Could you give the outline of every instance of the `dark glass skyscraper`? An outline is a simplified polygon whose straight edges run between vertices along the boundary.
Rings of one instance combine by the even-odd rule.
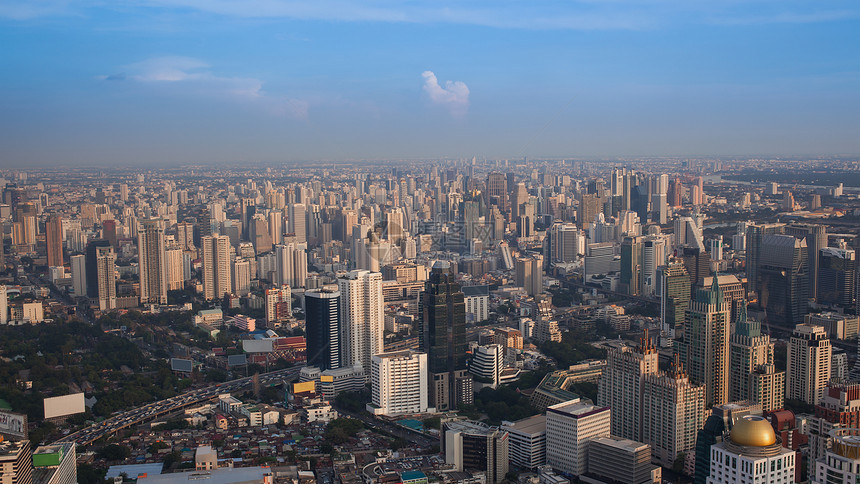
[[[805,240],[788,235],[764,235],[762,239],[759,275],[761,286],[760,305],[766,309],[768,322],[789,327],[802,323],[808,307],[809,290],[807,245]]]
[[[98,291],[99,286],[97,264],[97,247],[110,247],[110,241],[103,239],[94,239],[89,242],[86,247],[85,259],[86,271],[86,278],[87,296],[94,298],[100,297]]]
[[[431,374],[430,383],[430,401],[437,411],[442,411],[455,408],[459,403],[471,403],[472,397],[471,378],[467,372],[466,354],[465,309],[464,296],[448,262],[437,261],[433,266],[429,279],[422,294],[422,316],[419,329],[419,344],[422,351],[428,354],[428,367]]]
[[[340,368],[342,364],[342,351],[340,339],[341,331],[340,306],[340,292],[336,290],[319,289],[305,292],[306,322],[307,365],[318,367],[321,371]]]

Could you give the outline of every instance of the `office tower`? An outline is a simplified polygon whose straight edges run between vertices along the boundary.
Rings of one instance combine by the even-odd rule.
[[[110,242],[111,246],[116,250],[118,249],[117,226],[116,220],[105,220],[102,224],[102,237]]]
[[[488,384],[495,388],[499,385],[501,377],[501,373],[504,366],[504,346],[497,344],[492,344],[488,345],[479,345],[473,349],[471,359],[469,363],[469,371],[475,376],[478,381]]]
[[[34,471],[34,484],[77,484],[77,467],[75,447],[76,443],[61,443],[59,444],[47,445],[39,447],[34,451],[32,456]]]
[[[204,297],[208,300],[218,299],[231,291],[230,257],[229,252],[230,244],[230,240],[228,236],[221,235],[201,237],[203,270],[203,279]]]
[[[711,448],[710,473],[706,484],[739,484],[752,482],[771,483],[787,483],[794,482],[795,474],[795,452],[782,446],[769,422],[762,416],[745,416],[737,421],[729,432],[727,439],[715,444]]]
[[[249,237],[253,244],[256,254],[261,254],[270,251],[272,248],[272,240],[269,233],[269,223],[263,215],[257,215],[251,220],[250,225]]]
[[[242,198],[240,202],[241,218],[242,229],[241,236],[242,240],[251,240],[251,226],[253,218],[256,213],[256,200],[252,198]]]
[[[307,276],[307,255],[305,249],[298,244],[294,243],[287,243],[275,247],[275,252],[277,264],[277,275],[275,283],[288,285],[293,288],[305,287]]]
[[[819,266],[820,260],[819,255],[821,250],[828,247],[828,238],[826,230],[826,226],[817,224],[792,224],[785,227],[784,233],[805,241],[807,249],[807,259],[808,297],[817,301],[818,296]]]
[[[495,205],[499,207],[501,211],[507,211],[507,178],[505,174],[496,172],[492,172],[488,174],[487,183],[487,206]]]
[[[652,372],[643,376],[641,384],[643,413],[641,422],[642,436],[641,441],[650,445],[653,460],[670,469],[679,455],[689,453],[695,448],[696,432],[703,424],[705,404],[705,386],[692,383],[677,358],[668,372]]]
[[[824,390],[830,378],[831,358],[831,346],[823,327],[806,324],[798,324],[790,340],[787,359],[786,398],[800,400],[812,405],[818,404],[823,396]]]
[[[829,435],[831,442],[831,447],[826,450],[822,456],[815,460],[810,460],[810,484],[851,483],[860,482],[860,429],[854,428],[839,428],[830,431]]]
[[[444,261],[435,261],[430,276],[421,295],[421,318],[419,322],[419,346],[422,352],[428,353],[428,365],[430,373],[430,405],[438,411],[446,411],[457,408],[460,403],[470,404],[472,400],[471,376],[467,373],[466,354],[465,307],[464,296],[449,263]]]
[[[641,291],[642,263],[642,255],[644,239],[641,235],[633,237],[625,237],[621,245],[621,270],[619,291],[631,295],[639,295]]]
[[[184,263],[184,252],[180,245],[172,245],[165,248],[165,256],[167,272],[167,290],[181,290],[184,285],[185,276]]]
[[[682,206],[683,190],[683,186],[681,183],[680,179],[676,177],[677,178],[672,179],[668,186],[667,197],[669,205],[673,207],[677,208]]]
[[[526,418],[515,422],[503,421],[500,429],[507,432],[509,436],[509,460],[511,464],[519,468],[532,470],[544,465],[546,461],[546,416],[541,414]]]
[[[140,220],[138,230],[138,246],[141,304],[167,304],[167,263],[165,253],[164,231],[161,220]]]
[[[761,241],[761,253],[759,263],[759,278],[761,283],[760,304],[765,308],[768,323],[791,327],[802,322],[808,306],[809,291],[807,247],[805,240],[786,235],[764,235]]]
[[[271,328],[273,323],[284,320],[292,316],[292,310],[291,289],[289,285],[282,285],[279,287],[273,287],[265,291],[266,301],[266,321]]]
[[[51,215],[46,222],[47,265],[50,267],[59,267],[64,265],[63,254],[63,236],[62,221],[60,215]]]
[[[608,348],[606,357],[607,365],[600,378],[598,385],[597,405],[613,408],[611,420],[611,434],[619,437],[639,441],[643,440],[642,427],[644,422],[643,391],[642,385],[644,376],[658,373],[658,353],[647,332],[637,348],[626,346]]]
[[[657,268],[657,284],[660,300],[660,313],[663,329],[673,337],[681,335],[684,331],[686,318],[685,314],[690,302],[691,285],[690,278],[685,265],[679,261],[671,261],[666,265]]]
[[[176,242],[182,251],[196,251],[196,246],[194,242],[194,224],[187,222],[182,222],[176,224]]]
[[[712,260],[719,261],[723,259],[723,235],[718,235],[713,239],[709,240],[709,246],[708,250],[710,254],[710,257]]]
[[[372,358],[371,373],[372,403],[367,405],[367,410],[374,415],[395,416],[401,415],[426,413],[428,409],[428,385],[427,354],[409,350],[376,354]]]
[[[106,240],[102,239],[94,239],[87,243],[85,254],[86,267],[87,295],[91,298],[98,298],[98,289],[99,285],[97,267],[96,250],[100,247],[110,247],[110,243]]]
[[[76,297],[85,297],[87,294],[86,257],[82,254],[70,256],[70,261],[72,280],[72,286]]]
[[[317,367],[322,371],[340,368],[345,365],[345,355],[346,351],[341,316],[341,293],[336,290],[324,288],[305,291],[306,326],[307,348],[307,365]]]
[[[508,434],[497,427],[490,427],[483,423],[465,420],[445,422],[442,426],[441,451],[445,456],[445,463],[452,466],[455,471],[477,471],[485,473],[487,483],[497,483],[503,481],[508,470],[509,451],[508,442]]]
[[[247,296],[250,292],[251,274],[250,263],[248,259],[242,259],[238,258],[233,261],[232,268],[233,272],[231,276],[232,290],[232,294],[239,296]]]
[[[7,287],[6,285],[0,285],[0,324],[5,325],[8,323],[9,319],[8,298]]]
[[[594,438],[589,444],[588,459],[588,473],[599,478],[601,483],[605,479],[612,483],[626,484],[660,483],[662,474],[661,468],[651,464],[652,449],[648,444],[614,436]]]
[[[729,381],[728,371],[730,311],[725,302],[723,294],[715,278],[710,289],[698,289],[695,299],[691,300],[686,313],[687,326],[682,340],[676,340],[676,351],[693,382],[706,385],[705,399],[706,405],[718,405],[728,401]]]
[[[667,258],[667,247],[666,238],[659,236],[655,236],[649,235],[644,238],[642,249],[641,276],[642,285],[641,292],[644,295],[649,296],[659,292],[657,288],[658,281],[657,274],[658,267],[665,265]]]
[[[529,196],[524,183],[519,183],[511,190],[511,202],[512,210],[511,215],[514,220],[518,219],[521,214],[521,206],[528,200]]]
[[[543,255],[535,255],[530,257],[518,258],[516,262],[516,282],[518,287],[523,287],[528,295],[533,296],[541,293],[543,288],[542,280],[543,278]]]
[[[17,441],[0,441],[0,481],[4,484],[33,484],[33,460],[30,451],[30,441],[25,439]]]
[[[588,403],[577,401],[571,401],[548,406],[546,412],[547,465],[561,472],[578,476],[586,473],[588,462],[587,457],[590,440],[600,437],[608,437],[610,433],[610,408],[598,406]]]
[[[819,250],[818,259],[817,302],[821,304],[829,304],[838,305],[845,308],[853,308],[855,303],[856,289],[856,274],[857,268],[856,255],[853,249],[829,247],[825,247]],[[812,287],[810,287],[810,295],[812,292]],[[812,251],[811,246],[807,250]]]
[[[746,308],[744,304],[736,320],[730,343],[730,401],[751,401],[761,404],[764,411],[773,411],[781,408],[784,400],[784,393],[779,384],[784,383],[785,373],[773,370],[773,345],[770,340],[770,336],[761,333],[761,323],[747,318]]]
[[[579,205],[576,220],[580,228],[584,228],[594,221],[598,214],[602,213],[603,200],[600,194],[592,194],[580,193]]]
[[[695,282],[696,286],[700,288],[707,288],[711,286],[715,277],[719,286],[724,296],[724,300],[731,311],[731,321],[737,321],[741,307],[746,307],[747,301],[745,297],[746,291],[742,283],[735,275],[725,274],[705,277]]]
[[[271,210],[268,215],[268,231],[272,244],[278,245],[282,243],[283,235],[283,212],[279,210]]]
[[[556,223],[551,227],[547,238],[548,244],[547,258],[551,262],[566,263],[576,261],[579,255],[584,253],[584,249],[585,239],[581,231],[573,223]]]
[[[353,270],[338,279],[338,287],[341,294],[341,302],[340,306],[345,362],[350,365],[361,364],[369,380],[370,372],[372,356],[383,352],[384,312],[384,304],[382,292],[382,274],[361,270]]]
[[[96,297],[98,298],[100,310],[116,309],[116,256],[112,247],[95,246],[95,264],[94,273],[96,276]]]
[[[587,245],[587,252],[584,265],[584,273],[586,278],[592,275],[607,274],[613,270],[613,262],[615,254],[615,244],[611,242],[595,243]]]
[[[759,278],[759,268],[762,251],[762,238],[767,235],[780,234],[784,232],[785,224],[748,224],[746,228],[746,260],[747,290],[751,292],[755,291],[760,298],[761,296],[761,284]]]
[[[711,275],[711,262],[708,253],[702,249],[695,247],[682,247],[678,252],[686,268],[689,275],[691,284],[694,285],[705,278]]]
[[[698,249],[703,252],[705,251],[702,229],[697,220],[692,217],[684,216],[675,219],[674,224],[675,248],[688,247]]]
[[[297,203],[295,204],[290,204],[288,208],[288,232],[294,234],[296,241],[300,243],[307,242],[306,219],[306,208],[304,204]]]

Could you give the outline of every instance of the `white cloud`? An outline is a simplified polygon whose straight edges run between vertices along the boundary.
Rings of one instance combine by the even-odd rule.
[[[460,117],[464,116],[468,110],[469,104],[469,96],[470,92],[468,87],[463,81],[446,81],[444,87],[440,85],[434,72],[428,70],[423,72],[424,84],[423,89],[429,96],[433,103],[446,107],[453,116]]]
[[[151,58],[125,66],[125,71],[107,76],[99,76],[104,81],[129,81],[170,91],[181,91],[181,95],[204,96],[226,100],[250,103],[275,115],[283,115],[301,119],[307,119],[309,103],[302,100],[267,93],[263,88],[263,81],[255,78],[223,76],[212,72],[208,63],[196,58],[173,56]]]

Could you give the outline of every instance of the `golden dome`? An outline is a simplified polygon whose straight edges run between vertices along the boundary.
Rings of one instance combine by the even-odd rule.
[[[760,416],[745,416],[734,423],[730,433],[730,438],[733,443],[742,446],[766,447],[776,443],[776,436],[774,431],[769,422],[764,418]]]

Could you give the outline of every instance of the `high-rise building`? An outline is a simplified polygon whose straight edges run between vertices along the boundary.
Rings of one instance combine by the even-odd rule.
[[[743,484],[751,482],[772,483],[789,483],[795,480],[796,452],[781,446],[769,421],[760,416],[746,416],[736,422],[729,433],[728,438],[711,446],[710,474],[706,484]]]
[[[819,288],[818,288],[820,260],[819,255],[820,251],[828,246],[828,239],[826,230],[826,226],[818,224],[793,224],[785,226],[784,233],[805,241],[807,249],[807,260],[808,294],[809,298],[817,301]]]
[[[306,329],[306,350],[308,366],[315,366],[322,371],[341,368],[346,360],[344,356],[345,350],[342,340],[342,325],[340,305],[341,301],[341,293],[335,289],[324,288],[305,291]]]
[[[830,378],[831,361],[831,345],[823,327],[806,324],[800,324],[796,327],[789,344],[787,361],[786,398],[798,400],[814,405],[820,402],[827,384]]]
[[[102,239],[95,239],[88,242],[85,250],[86,260],[86,282],[87,290],[86,295],[91,298],[98,298],[99,294],[99,285],[97,263],[97,258],[96,254],[97,248],[104,247],[110,247],[109,241]]]
[[[50,216],[46,222],[47,265],[50,267],[60,267],[64,265],[63,252],[63,235],[62,220],[60,216],[55,214]]]
[[[713,283],[713,278],[716,277],[718,285],[723,293],[726,302],[731,311],[731,321],[737,321],[741,307],[747,305],[746,292],[742,283],[735,275],[725,274],[719,275],[706,277],[697,281],[696,285],[701,288],[709,288]]]
[[[815,460],[810,462],[810,484],[829,484],[833,483],[844,484],[860,482],[860,429],[855,427],[834,429],[830,431],[828,436],[831,441],[831,445],[822,456]]]
[[[747,318],[746,308],[744,304],[735,323],[730,343],[730,401],[751,401],[761,404],[763,410],[769,412],[783,408],[785,373],[774,370],[773,351],[774,346],[770,341],[770,336],[761,333],[761,323]]]
[[[239,296],[246,296],[250,293],[251,275],[251,268],[249,259],[236,258],[232,264],[231,285],[232,283],[232,294]]]
[[[419,322],[419,346],[422,352],[428,353],[428,365],[431,375],[429,384],[430,405],[438,411],[445,411],[457,408],[459,404],[470,404],[473,398],[472,389],[472,378],[467,371],[466,354],[465,307],[464,296],[448,262],[436,261],[433,265],[430,276],[421,297],[421,318]]]
[[[642,256],[644,237],[640,236],[635,236],[631,237],[625,237],[621,245],[621,265],[620,284],[619,288],[621,292],[631,295],[639,295],[641,291],[642,263]]]
[[[588,448],[591,440],[600,437],[609,437],[610,433],[611,412],[609,407],[603,407],[588,403],[577,401],[561,403],[547,407],[546,416],[546,431],[547,465],[561,472],[578,476],[586,473],[588,468]]]
[[[275,323],[286,319],[292,316],[292,311],[291,290],[290,286],[285,284],[278,287],[269,288],[265,291],[266,303],[266,320],[270,328]]]
[[[346,364],[361,364],[365,370],[366,377],[370,379],[371,358],[375,355],[383,352],[384,314],[384,303],[382,291],[382,274],[361,270],[353,270],[338,279],[338,287],[341,294],[341,302],[340,307],[342,326],[343,341],[345,352]]]
[[[488,174],[487,183],[487,206],[496,205],[504,212],[507,208],[507,178],[505,174],[496,172],[492,172]]]
[[[4,325],[8,323],[9,317],[8,300],[7,285],[0,285],[0,324]]]
[[[576,261],[579,255],[584,254],[585,250],[585,237],[575,224],[569,223],[556,223],[551,227],[547,238],[548,242],[548,258],[550,262],[566,263]]]
[[[500,429],[508,432],[509,438],[509,460],[512,465],[525,469],[534,469],[545,464],[546,460],[546,415],[536,415],[515,422],[503,421]]]
[[[183,288],[185,279],[184,260],[185,253],[179,245],[172,245],[165,248],[165,255],[167,274],[167,290],[179,290]]]
[[[201,237],[203,270],[203,279],[204,297],[208,300],[217,299],[222,297],[231,291],[231,286],[230,255],[229,251],[230,245],[230,240],[227,235]]]
[[[299,203],[288,205],[288,232],[295,235],[296,241],[300,243],[307,242],[306,217],[306,205]]]
[[[856,290],[856,276],[857,266],[856,255],[853,249],[829,247],[824,247],[819,250],[818,256],[817,301],[822,304],[830,304],[837,305],[847,308],[853,308],[855,304]],[[807,250],[812,251],[811,247]],[[809,292],[812,293],[812,287]]]
[[[827,450],[833,447],[833,438],[832,431],[836,429],[853,428],[860,428],[860,384],[839,384],[831,382],[825,390],[824,394],[819,404],[815,406],[815,416],[807,419],[808,456],[810,463],[815,462],[824,457]],[[814,479],[816,466],[810,464],[809,475]]]
[[[523,287],[528,295],[533,296],[541,293],[543,289],[543,256],[539,255],[528,257],[518,258],[516,262],[516,282],[518,287]]]
[[[746,240],[745,244],[746,252],[746,263],[747,287],[748,291],[757,293],[758,297],[761,297],[761,284],[759,278],[759,268],[762,251],[762,238],[767,235],[780,234],[784,232],[785,224],[778,223],[776,224],[748,224],[746,227]]]
[[[367,405],[367,410],[375,415],[396,416],[401,415],[426,413],[428,409],[428,385],[427,354],[409,350],[376,354],[372,357],[371,372],[372,403]]]
[[[485,473],[487,483],[497,483],[503,481],[508,470],[509,450],[507,433],[497,427],[490,427],[483,423],[464,420],[445,422],[442,426],[441,451],[445,456],[445,462],[453,467],[457,471],[477,471]]]
[[[695,449],[697,431],[703,424],[705,405],[705,386],[692,383],[684,371],[680,362],[676,360],[669,371],[644,375],[642,383],[642,398],[644,410],[642,420],[642,437],[641,441],[651,446],[652,460],[667,468],[671,468],[679,456],[691,453]]]
[[[176,242],[182,251],[196,251],[196,246],[194,240],[194,224],[189,222],[181,222],[176,224]]]
[[[116,309],[116,256],[112,247],[108,245],[107,247],[101,246],[95,247],[95,268],[94,272],[97,281],[96,290],[96,297],[98,298],[100,310]]]
[[[597,404],[612,408],[611,429],[612,435],[638,441],[643,441],[642,428],[644,423],[643,380],[645,375],[656,374],[658,370],[658,355],[655,347],[646,333],[638,347],[621,346],[608,348],[606,360],[607,364],[602,373],[598,386]]]
[[[138,246],[141,304],[167,304],[167,264],[165,250],[165,242],[163,224],[162,220],[140,220],[138,224]]]
[[[498,386],[500,382],[504,359],[504,349],[502,345],[498,344],[490,344],[488,345],[479,345],[473,349],[471,359],[469,363],[469,370],[479,381],[490,384],[494,388]]]
[[[275,252],[277,264],[277,280],[272,282],[279,284],[284,284],[289,285],[293,288],[305,287],[307,275],[307,255],[305,250],[300,244],[292,243],[288,243],[279,245],[275,247]]]
[[[682,340],[676,340],[676,351],[693,382],[705,385],[706,391],[705,400],[707,405],[716,405],[728,402],[729,380],[728,370],[730,317],[730,311],[715,277],[710,289],[698,289],[695,299],[691,300],[686,313],[687,326]]]
[[[682,335],[685,325],[686,311],[690,302],[691,285],[689,275],[685,266],[682,262],[674,260],[665,265],[657,268],[657,286],[660,299],[660,312],[663,329],[673,337]]]
[[[34,484],[33,475],[33,460],[30,451],[30,440],[23,439],[18,441],[0,441],[0,483],[5,484]]]
[[[33,453],[32,458],[34,470],[34,484],[77,484],[77,467],[75,447],[75,443],[62,443],[38,447]]]
[[[614,436],[594,438],[589,444],[588,461],[588,472],[590,476],[596,476],[601,483],[605,479],[617,484],[642,484],[647,483],[658,484],[662,482],[661,467],[651,464],[652,447],[646,443],[639,442]]]
[[[712,407],[706,419],[703,427],[697,431],[695,450],[695,467],[693,484],[707,484],[711,468],[712,453],[711,449],[712,445],[724,441],[724,436],[733,427],[734,423],[749,415],[762,416],[761,406],[747,402],[734,402]]]
[[[70,261],[72,280],[72,285],[74,293],[76,297],[83,297],[87,296],[87,285],[86,262],[86,257],[82,254],[78,254],[70,257]]]
[[[761,241],[761,251],[759,263],[760,297],[760,305],[765,308],[768,323],[791,327],[802,322],[808,308],[809,290],[807,246],[805,240],[786,235],[764,235]]]

